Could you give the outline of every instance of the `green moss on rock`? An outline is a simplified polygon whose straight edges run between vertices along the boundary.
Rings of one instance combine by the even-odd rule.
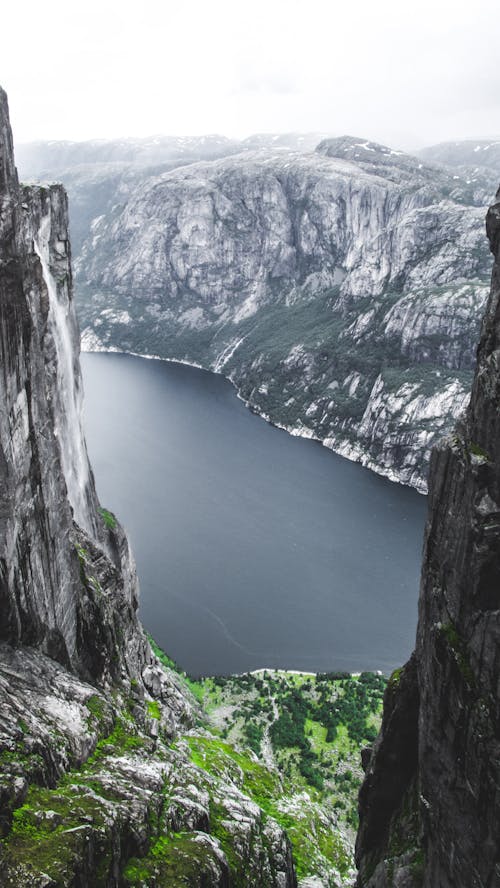
[[[459,670],[467,685],[471,688],[475,686],[475,679],[468,655],[466,642],[459,634],[453,623],[451,622],[445,624],[441,623],[437,627],[442,637],[445,641],[454,658]]]
[[[208,884],[217,884],[213,876],[228,870],[221,853],[218,854],[210,840],[200,834],[186,833],[177,833],[159,837],[152,845],[147,856],[141,859],[131,858],[127,863],[123,871],[124,884],[133,888],[144,888],[152,884],[167,888],[200,888]]]
[[[104,508],[100,508],[99,512],[107,528],[111,530],[115,530],[117,526],[117,520],[114,514],[108,510]]]

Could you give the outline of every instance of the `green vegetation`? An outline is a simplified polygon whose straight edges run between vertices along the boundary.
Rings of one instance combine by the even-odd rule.
[[[312,675],[270,671],[237,676],[191,679],[151,640],[156,655],[200,701],[209,721],[204,728],[178,736],[173,744],[162,733],[149,736],[151,721],[161,719],[161,706],[155,699],[142,702],[132,680],[129,699],[115,694],[115,703],[96,692],[85,701],[88,729],[101,736],[85,764],[69,770],[55,788],[46,788],[42,770],[27,758],[33,780],[23,805],[14,810],[12,828],[1,844],[0,857],[33,873],[42,871],[60,888],[69,883],[70,875],[84,857],[89,836],[99,834],[100,862],[94,885],[105,886],[110,872],[114,824],[108,805],[119,806],[113,817],[124,818],[130,804],[130,765],[110,779],[109,761],[137,755],[174,763],[175,783],[165,776],[162,789],[155,794],[144,814],[149,846],[143,857],[131,856],[123,865],[122,882],[131,888],[144,888],[148,883],[182,887],[222,866],[217,842],[227,858],[233,885],[248,888],[255,883],[248,869],[248,848],[235,838],[231,793],[240,790],[261,809],[263,827],[271,817],[288,833],[298,876],[318,875],[330,883],[348,880],[352,861],[352,843],[357,815],[357,792],[361,780],[360,745],[371,740],[377,729],[385,680],[381,675],[335,673]],[[212,839],[182,831],[182,793],[193,784],[209,798],[209,829]],[[13,774],[25,772],[22,748],[29,725],[20,722],[19,750],[2,752],[3,762]],[[253,836],[255,855],[265,854],[269,837],[264,828]],[[132,846],[131,855],[140,853]]]
[[[315,872],[318,864],[323,865],[321,858],[345,876],[352,863],[350,851],[336,832],[321,813],[321,808],[315,799],[308,802],[303,799],[299,810],[287,810],[285,789],[278,774],[269,769],[246,754],[215,738],[189,737],[187,741],[189,745],[193,762],[211,774],[237,784],[268,815],[272,817],[287,831],[292,843],[295,864],[299,878]],[[212,833],[218,838],[225,853],[238,875],[246,863],[235,854],[234,844],[231,834],[224,825],[226,814],[223,805],[212,805],[211,810]]]
[[[41,871],[50,876],[58,886],[64,886],[75,859],[82,853],[84,841],[89,829],[88,824],[102,825],[104,819],[101,807],[91,794],[86,795],[83,787],[69,784],[52,791],[39,788],[31,788],[26,803],[14,812],[11,833],[4,843],[7,859],[11,858],[36,872]],[[74,832],[68,832],[72,828]]]
[[[204,708],[217,735],[211,738],[187,738],[193,762],[211,774],[236,783],[270,816],[274,817],[287,832],[292,842],[294,860],[299,877],[316,873],[328,874],[335,870],[345,875],[352,864],[352,848],[339,831],[339,826],[353,838],[357,823],[357,794],[362,777],[360,747],[373,740],[379,727],[383,694],[387,683],[382,675],[366,673],[356,676],[338,672],[315,675],[289,673],[269,670],[253,674],[202,679],[199,683]],[[266,764],[272,756],[275,775],[264,766],[264,751]]]
[[[191,833],[175,833],[161,836],[154,842],[145,858],[132,858],[127,864],[123,873],[125,884],[129,886],[143,886],[151,884],[161,884],[162,888],[190,888],[194,885],[208,884],[208,879],[213,872],[214,867],[220,867],[217,856],[208,842],[204,842]]]
[[[397,667],[392,673],[389,679],[388,683],[390,688],[394,688],[398,686],[404,669],[404,667]]]
[[[88,724],[89,728],[92,727],[92,723],[96,722],[100,725],[105,717],[106,711],[106,705],[103,698],[96,694],[95,694],[86,700],[85,704],[90,713],[90,716],[88,720]]]
[[[182,670],[180,666],[161,649],[156,643],[150,634],[146,632],[148,640],[155,655],[165,667],[177,673],[182,679],[189,690],[198,701],[202,702],[204,698],[204,691],[202,685]]]
[[[386,870],[389,884],[392,884],[397,860],[404,858],[418,884],[418,878],[421,878],[424,860],[421,845],[418,809],[419,801],[418,790],[413,782],[404,795],[398,815],[392,819],[386,857]]]
[[[90,573],[88,568],[92,566],[92,561],[89,552],[81,546],[77,544],[75,548],[78,556],[80,568],[80,577],[82,584],[88,592],[93,594],[102,595],[103,590],[97,578]]]
[[[186,737],[192,761],[209,773],[231,781],[248,793],[263,810],[269,810],[272,801],[282,793],[282,785],[278,774],[253,758],[244,751],[235,749],[233,746],[214,737]]]
[[[84,561],[89,558],[89,555],[86,549],[79,545],[76,545],[76,549],[79,559]]]
[[[438,627],[442,637],[444,638],[465,681],[471,688],[475,686],[475,679],[468,655],[466,643],[461,637],[453,623],[450,622],[446,624],[439,624]]]
[[[148,713],[151,718],[156,720],[160,720],[161,716],[160,707],[158,701],[147,701],[147,709]]]
[[[54,789],[32,783],[29,789],[24,804],[13,812],[11,831],[2,843],[1,853],[7,861],[11,860],[33,872],[45,872],[58,887],[65,886],[76,862],[83,858],[90,830],[98,829],[104,838],[107,828],[106,799],[120,800],[119,791],[110,788],[102,769],[107,757],[144,749],[149,741],[138,733],[136,727],[124,718],[117,718],[111,732],[99,741],[93,753],[82,767],[67,772]],[[95,718],[101,719],[104,713],[101,698],[94,694],[85,704]],[[95,884],[105,886],[110,860],[105,853],[101,859],[102,879],[97,875]]]
[[[117,520],[114,514],[106,509],[102,508],[99,508],[99,512],[106,526],[110,530],[115,530],[117,526]]]
[[[345,837],[346,830],[353,837],[357,822],[357,793],[361,781],[360,746],[372,741],[378,729],[386,678],[366,672],[358,676],[338,672],[314,675],[270,671],[236,676],[218,676],[197,681],[190,678],[150,639],[154,652],[166,666],[176,672],[202,704],[212,726],[213,736],[188,736],[177,742],[187,744],[192,762],[212,777],[237,786],[286,830],[291,840],[298,877],[314,874],[338,872],[345,878],[352,863],[352,848]],[[244,867],[234,849],[234,840],[226,826],[227,814],[222,806],[212,801],[210,809],[211,832],[220,842],[236,878],[235,884],[245,884]],[[132,861],[125,875],[131,885],[140,884],[138,873],[158,873],[158,862]],[[168,840],[169,855],[178,846]],[[344,836],[338,831],[343,824]],[[269,768],[269,755],[274,763]]]
[[[482,448],[478,444],[471,442],[468,446],[469,452],[473,455],[480,458],[485,461],[489,461],[490,459],[489,454]]]

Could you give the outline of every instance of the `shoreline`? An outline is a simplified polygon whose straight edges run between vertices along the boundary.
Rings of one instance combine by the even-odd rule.
[[[309,677],[317,677],[318,675],[341,674],[352,677],[360,677],[364,672],[379,675],[384,675],[383,670],[369,670],[355,671],[351,672],[342,670],[337,670],[333,669],[325,672],[314,672],[291,669],[284,669],[263,667],[251,671],[250,673],[240,673],[237,675],[243,675],[247,674],[256,675],[267,673],[304,676]]]
[[[156,355],[138,353],[120,349],[115,346],[94,348],[88,348],[81,346],[81,354],[118,354],[127,355],[148,360],[154,360],[191,367],[220,376],[228,381],[234,388],[237,398],[254,414],[275,428],[283,431],[292,436],[314,441],[339,456],[363,467],[392,483],[415,490],[419,495],[426,496],[428,492],[427,488],[404,482],[391,469],[385,469],[377,464],[363,451],[352,444],[343,443],[334,444],[334,439],[330,438],[322,439],[316,436],[313,431],[306,427],[298,428],[282,424],[260,411],[250,402],[241,395],[235,383],[231,378],[220,371],[207,368],[198,363],[184,359],[166,358]]]
[[[241,678],[249,675],[256,676],[297,676],[307,678],[316,678],[320,675],[338,675],[344,678],[358,678],[363,674],[368,674],[389,677],[392,672],[385,672],[379,669],[370,669],[359,671],[352,671],[337,669],[315,672],[292,669],[268,667],[261,667],[256,669],[243,672],[229,673],[225,675],[204,675],[194,678],[184,671],[180,674],[195,682],[202,682],[208,679],[213,680],[219,678],[227,679],[234,678]]]

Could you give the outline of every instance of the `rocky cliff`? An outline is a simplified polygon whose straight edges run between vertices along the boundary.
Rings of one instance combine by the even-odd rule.
[[[81,426],[81,379],[78,359],[79,338],[72,296],[66,196],[61,186],[20,188],[12,158],[12,147],[5,101],[2,95],[1,133],[2,165],[0,222],[1,273],[0,286],[2,373],[0,381],[1,511],[0,540],[2,639],[14,643],[38,644],[42,650],[85,677],[103,680],[130,671],[135,675],[144,662],[145,650],[135,656],[118,644],[118,637],[141,636],[134,614],[137,606],[135,572],[125,536],[117,525],[112,531],[106,525],[99,508]],[[78,546],[99,546],[113,573],[114,601],[98,595],[94,589],[80,582],[81,568]]]
[[[195,758],[187,738],[207,738],[198,705],[179,676],[156,659],[137,619],[137,579],[126,536],[113,515],[99,506],[82,431],[78,333],[73,303],[66,195],[60,186],[23,188],[19,186],[14,162],[6,96],[0,91],[0,788],[0,881],[3,886],[64,886],[185,885],[225,888],[234,885],[287,888],[296,884],[289,842],[280,826],[244,789],[244,766],[257,772],[257,764],[233,751],[218,750],[218,770]],[[280,777],[263,771],[277,793],[282,791]]]
[[[495,888],[500,885],[498,826],[500,814],[500,723],[499,682],[500,616],[499,603],[500,579],[500,202],[487,212],[487,234],[495,260],[491,289],[482,328],[472,395],[464,422],[433,451],[429,483],[430,499],[423,565],[416,650],[410,662],[392,676],[386,696],[382,731],[371,754],[365,754],[366,778],[360,797],[360,827],[357,850],[360,888],[378,888],[395,885],[405,888]]]
[[[430,446],[449,429],[466,404],[489,274],[487,253],[481,231],[484,209],[494,188],[491,170],[448,169],[365,140],[349,137],[323,140],[315,151],[298,153],[287,144],[252,142],[241,153],[162,171],[132,167],[111,170],[100,163],[67,171],[77,243],[76,282],[85,349],[117,349],[190,361],[229,376],[247,402],[262,415],[295,433],[316,437],[330,447],[393,478],[424,490]]]

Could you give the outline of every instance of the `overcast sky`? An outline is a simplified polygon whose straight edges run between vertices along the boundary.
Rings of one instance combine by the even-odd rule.
[[[257,132],[314,131],[364,136],[407,149],[449,139],[500,137],[500,67],[498,57],[500,31],[497,0],[420,0],[416,3],[405,0],[300,0],[168,0],[57,2],[13,2],[3,5],[1,27],[0,82],[9,95],[12,122],[17,142],[39,139],[81,139],[160,134],[190,135],[216,132],[239,138]]]

